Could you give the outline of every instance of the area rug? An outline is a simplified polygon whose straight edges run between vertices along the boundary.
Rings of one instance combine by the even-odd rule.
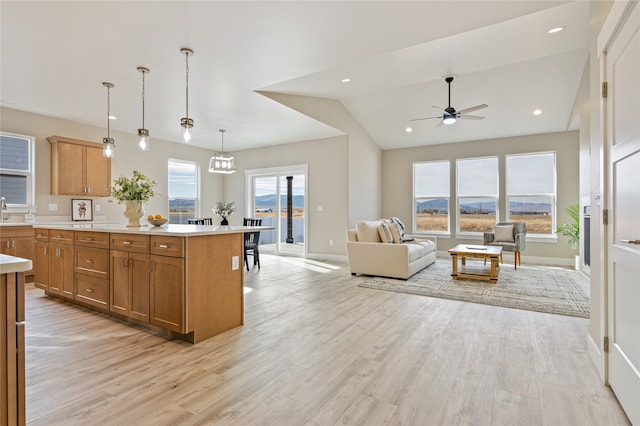
[[[589,318],[590,310],[590,300],[584,284],[580,285],[580,272],[560,267],[533,266],[523,265],[514,270],[512,265],[504,264],[500,269],[498,281],[494,284],[477,280],[451,280],[451,261],[447,259],[437,259],[435,263],[406,280],[365,276],[355,277],[361,287],[448,299],[483,304],[585,318]]]

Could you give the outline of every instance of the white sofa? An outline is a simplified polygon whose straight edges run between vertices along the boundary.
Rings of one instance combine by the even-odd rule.
[[[383,221],[389,222],[385,219],[371,221],[359,221],[356,225],[356,229],[347,229],[347,236],[346,247],[351,275],[361,274],[406,279],[426,267],[435,262],[437,255],[437,241],[435,237],[413,237],[414,241],[398,241],[397,237],[394,242],[383,242],[381,235],[382,231],[380,227]]]

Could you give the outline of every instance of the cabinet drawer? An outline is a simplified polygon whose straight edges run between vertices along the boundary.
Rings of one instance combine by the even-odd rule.
[[[74,231],[70,230],[63,230],[49,229],[49,241],[53,243],[66,244],[73,244],[74,240]]]
[[[150,249],[151,254],[165,256],[180,257],[184,257],[184,237],[151,236],[150,239],[151,248]]]
[[[94,306],[105,309],[108,309],[109,295],[109,280],[82,275],[76,275],[75,280],[75,299]]]
[[[45,242],[49,242],[49,230],[47,229],[35,228],[34,231],[34,238],[36,241]]]
[[[99,278],[108,279],[109,277],[109,251],[104,249],[89,248],[81,247],[75,247],[75,269],[77,273],[89,275]]]
[[[75,244],[79,246],[92,247],[97,247],[106,249],[109,248],[109,233],[103,232],[77,231],[75,234]]]
[[[110,236],[111,241],[109,247],[113,250],[130,251],[128,252],[149,253],[149,236],[145,235],[111,233]]]

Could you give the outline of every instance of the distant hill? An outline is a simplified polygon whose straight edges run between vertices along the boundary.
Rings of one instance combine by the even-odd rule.
[[[551,212],[551,204],[547,203],[530,203],[510,202],[510,212],[514,214],[549,213]],[[448,201],[446,200],[437,199],[420,202],[417,205],[417,211],[420,212],[432,212],[431,211],[443,213],[448,212]],[[464,213],[471,213],[488,214],[495,213],[495,209],[492,207],[487,207],[487,203],[470,203],[470,204],[461,204],[461,211]]]
[[[277,206],[277,198],[276,194],[266,194],[268,195],[259,196],[255,198],[255,208],[271,208],[275,210]],[[294,195],[292,198],[293,207],[304,208],[304,195]],[[283,208],[287,206],[287,199],[286,195],[281,195],[281,204]]]

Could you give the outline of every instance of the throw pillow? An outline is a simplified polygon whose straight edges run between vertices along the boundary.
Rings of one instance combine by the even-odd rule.
[[[381,240],[378,229],[380,222],[379,220],[377,221],[361,221],[357,222],[356,227],[357,240],[363,242],[381,242]]]
[[[393,243],[393,237],[390,230],[388,225],[384,222],[382,222],[379,227],[379,234],[382,241],[382,243]]]
[[[400,233],[401,240],[402,239],[404,238],[405,230],[405,226],[403,222],[398,218],[397,217],[393,217],[389,219],[389,220],[396,224]]]
[[[494,242],[509,242],[514,243],[513,230],[513,224],[510,225],[497,225],[493,227],[494,235]]]
[[[390,231],[393,238],[393,243],[398,243],[402,242],[402,238],[400,235],[400,231],[398,226],[392,221],[386,223]]]

